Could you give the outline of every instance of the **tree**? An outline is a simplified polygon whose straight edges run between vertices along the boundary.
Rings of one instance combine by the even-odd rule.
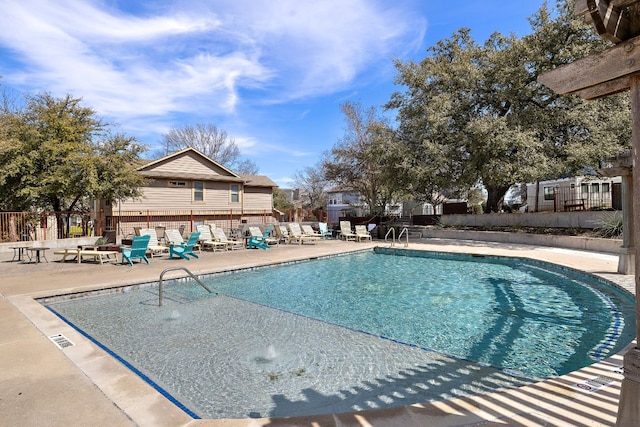
[[[388,180],[388,160],[386,153],[392,143],[393,133],[383,118],[379,114],[376,107],[363,108],[360,104],[347,102],[340,107],[345,116],[347,127],[344,137],[329,152],[322,164],[326,179],[346,188],[350,188],[360,193],[374,215],[384,214],[386,205],[392,201],[394,194]]]
[[[188,147],[192,147],[236,173],[254,175],[258,173],[258,168],[256,164],[250,160],[241,158],[239,149],[233,138],[229,137],[226,131],[220,130],[213,124],[197,124],[195,125],[186,125],[180,128],[174,128],[163,135],[163,141],[166,150],[165,155]]]
[[[274,188],[273,195],[273,203],[274,209],[281,211],[287,211],[293,209],[293,204],[289,199],[287,195],[282,189],[278,188]]]
[[[308,200],[308,205],[304,208],[317,209],[322,207],[326,207],[326,192],[329,182],[326,178],[322,166],[322,162],[312,167],[307,167],[300,171],[297,171],[294,175],[295,186],[303,190]]]
[[[81,99],[71,97],[55,98],[47,93],[28,97],[23,111],[4,111],[0,117],[2,131],[0,133],[0,209],[23,211],[36,209],[56,212],[59,234],[64,230],[62,218],[63,212],[69,214],[89,199],[104,198],[133,197],[139,195],[138,187],[144,182],[136,170],[137,160],[144,147],[123,135],[111,135],[107,125],[97,118],[93,109],[81,105]]]
[[[515,183],[555,177],[576,172],[586,166],[596,165],[604,157],[620,152],[626,144],[629,125],[628,106],[621,97],[590,103],[583,102],[576,97],[559,97],[536,81],[539,73],[601,49],[601,40],[594,35],[590,27],[573,17],[571,6],[565,1],[558,1],[558,16],[552,19],[545,3],[531,21],[534,33],[521,39],[495,33],[481,46],[472,40],[469,29],[461,29],[448,38],[429,48],[427,57],[422,62],[395,62],[399,73],[395,82],[407,87],[406,91],[394,93],[387,107],[397,109],[402,155],[408,157],[403,175],[415,185],[417,191],[424,189],[427,194],[444,185],[460,189],[481,184],[488,190],[487,211],[497,211],[505,194]]]

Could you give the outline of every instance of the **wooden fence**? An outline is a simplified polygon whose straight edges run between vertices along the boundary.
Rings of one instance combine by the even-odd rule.
[[[266,224],[278,222],[307,221],[315,219],[317,213],[309,210],[297,209],[284,212],[263,210],[248,211],[234,210],[217,210],[201,211],[197,210],[181,211],[119,211],[107,216],[104,212],[92,212],[84,214],[62,212],[58,216],[53,212],[36,213],[30,212],[0,212],[0,242],[10,242],[36,240],[41,241],[88,236],[105,236],[112,240],[133,235],[135,228],[177,229],[189,234],[202,224],[213,224],[229,233],[242,228],[246,224]],[[62,218],[58,225],[57,217]]]

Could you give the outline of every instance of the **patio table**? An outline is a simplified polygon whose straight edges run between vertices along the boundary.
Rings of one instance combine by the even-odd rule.
[[[35,263],[40,263],[41,261],[41,253],[42,251],[42,256],[48,264],[48,261],[45,252],[51,248],[48,247],[30,247],[26,248],[26,250],[31,253],[35,252]],[[30,260],[33,260],[33,255],[29,256]]]
[[[17,260],[19,263],[22,259],[22,255],[29,256],[26,252],[27,247],[25,246],[16,246],[12,247],[8,247],[13,250],[13,256],[11,261],[13,261],[17,256]]]

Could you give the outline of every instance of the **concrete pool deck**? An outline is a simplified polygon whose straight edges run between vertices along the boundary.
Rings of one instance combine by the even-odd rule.
[[[34,298],[99,289],[156,280],[164,269],[178,266],[188,268],[195,274],[289,261],[384,245],[385,242],[359,243],[328,240],[314,245],[283,245],[267,251],[251,250],[228,252],[203,252],[200,259],[190,261],[168,260],[166,256],[153,258],[150,265],[127,265],[57,262],[60,257],[47,252],[49,263],[31,264],[10,262],[12,254],[0,253],[0,358],[3,368],[0,372],[0,416],[7,425],[36,426],[104,425],[203,426],[457,426],[463,425],[584,426],[610,426],[615,424],[621,380],[622,355],[618,355],[567,375],[528,386],[472,397],[412,406],[335,415],[325,415],[288,419],[194,420],[118,362],[36,302]],[[427,250],[527,257],[551,262],[599,275],[634,293],[634,277],[617,275],[617,256],[544,247],[497,244],[485,242],[429,239],[419,239],[411,241],[410,248]],[[75,345],[60,348],[49,338],[60,333]],[[180,272],[166,274],[166,278],[181,276]]]

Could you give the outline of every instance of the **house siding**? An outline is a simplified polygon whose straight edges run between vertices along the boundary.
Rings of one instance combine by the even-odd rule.
[[[271,209],[271,194],[262,194],[262,192],[250,192],[249,196],[243,194],[241,185],[241,198],[239,203],[230,203],[230,184],[225,182],[204,182],[204,202],[193,202],[193,181],[185,180],[180,180],[186,182],[186,187],[170,187],[168,183],[177,179],[158,180],[151,181],[143,190],[143,196],[139,199],[122,201],[119,209],[128,210],[151,210],[156,211],[169,210],[190,210],[195,209],[199,210],[242,209],[244,198],[249,202],[250,207],[245,205],[245,209]]]
[[[257,188],[245,187],[244,196],[244,210],[271,210],[273,205],[272,200],[272,188]]]
[[[144,169],[158,172],[175,173],[178,171],[181,173],[190,174],[211,174],[223,176],[231,176],[228,172],[194,153],[187,152],[183,156],[177,157],[168,161],[158,163],[147,169],[143,168]]]

